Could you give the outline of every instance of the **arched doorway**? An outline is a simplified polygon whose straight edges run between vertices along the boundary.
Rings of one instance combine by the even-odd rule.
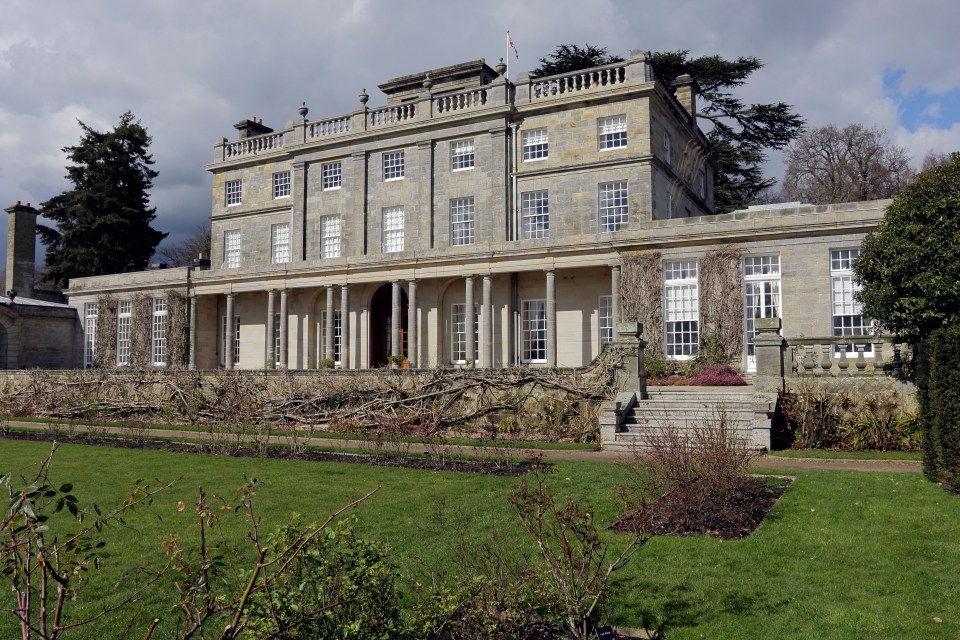
[[[392,326],[392,284],[383,284],[374,294],[370,305],[369,350],[370,358],[369,367],[385,367],[389,361]],[[408,300],[406,292],[401,288],[400,292],[401,318],[401,329],[400,336],[401,352],[405,355],[407,351],[406,342]]]

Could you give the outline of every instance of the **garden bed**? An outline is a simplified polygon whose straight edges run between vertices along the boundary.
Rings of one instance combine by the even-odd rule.
[[[426,470],[480,473],[508,477],[522,476],[542,462],[534,460],[476,460],[445,456],[418,455],[400,452],[396,453],[361,452],[353,453],[312,450],[308,449],[299,451],[276,446],[259,449],[248,447],[236,447],[225,453],[200,443],[178,442],[156,439],[131,439],[120,436],[112,437],[83,434],[57,434],[15,431],[4,432],[3,438],[20,440],[58,442],[73,444],[114,447],[118,448],[160,450],[173,452],[244,457],[323,462],[339,462],[386,467],[395,467]]]

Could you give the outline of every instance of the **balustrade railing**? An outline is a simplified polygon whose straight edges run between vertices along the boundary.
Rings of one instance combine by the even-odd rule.
[[[483,106],[487,104],[487,91],[484,89],[476,89],[438,97],[434,99],[435,113],[445,113],[464,110]]]
[[[223,152],[224,159],[228,159],[246,155],[250,155],[278,149],[283,147],[284,139],[284,134],[281,132],[277,133],[270,133],[226,143]]]
[[[306,128],[306,138],[313,139],[347,133],[351,130],[352,117],[348,115],[319,121],[307,123]]]
[[[619,65],[574,72],[568,74],[538,79],[531,81],[531,98],[535,99],[596,89],[625,83],[627,78],[626,69],[626,64]]]
[[[811,376],[828,377],[890,375],[893,371],[898,369],[904,346],[889,339],[876,336],[857,337],[791,338],[785,339],[785,347],[788,357],[784,368],[788,374],[798,376]]]
[[[371,110],[368,115],[368,121],[370,126],[380,126],[399,123],[411,120],[416,116],[416,103],[408,103],[399,105],[392,106]]]

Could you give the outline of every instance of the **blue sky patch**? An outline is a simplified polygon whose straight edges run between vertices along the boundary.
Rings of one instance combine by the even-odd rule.
[[[899,123],[912,132],[925,125],[940,129],[948,129],[954,123],[960,121],[960,88],[955,88],[939,93],[933,93],[924,88],[919,88],[906,93],[901,90],[901,84],[907,70],[900,68],[886,68],[883,77],[884,94],[897,102],[898,108]]]

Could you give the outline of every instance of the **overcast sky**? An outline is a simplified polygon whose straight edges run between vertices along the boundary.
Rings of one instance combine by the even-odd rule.
[[[312,119],[344,114],[358,106],[357,93],[366,87],[372,108],[386,102],[375,86],[393,77],[483,57],[492,65],[506,53],[506,30],[510,30],[521,57],[510,61],[510,78],[533,67],[560,43],[597,44],[625,57],[632,50],[691,50],[693,55],[756,56],[766,64],[740,92],[749,102],[787,101],[812,125],[861,123],[886,127],[892,141],[907,148],[917,165],[928,151],[960,151],[960,3],[956,0],[591,0],[404,0],[261,0],[142,0],[5,0],[0,30],[0,202],[5,208],[18,200],[37,204],[66,189],[64,147],[79,141],[78,119],[99,130],[112,127],[123,112],[131,109],[152,136],[157,177],[150,200],[159,212],[154,225],[177,242],[203,224],[211,210],[210,176],[202,167],[212,160],[212,145],[219,137],[235,138],[234,122],[254,115],[278,130],[297,116],[297,108],[305,100]],[[778,155],[768,164],[768,175],[780,178],[783,164]],[[0,231],[6,238],[6,214],[0,217]],[[0,256],[5,265],[5,241]]]

